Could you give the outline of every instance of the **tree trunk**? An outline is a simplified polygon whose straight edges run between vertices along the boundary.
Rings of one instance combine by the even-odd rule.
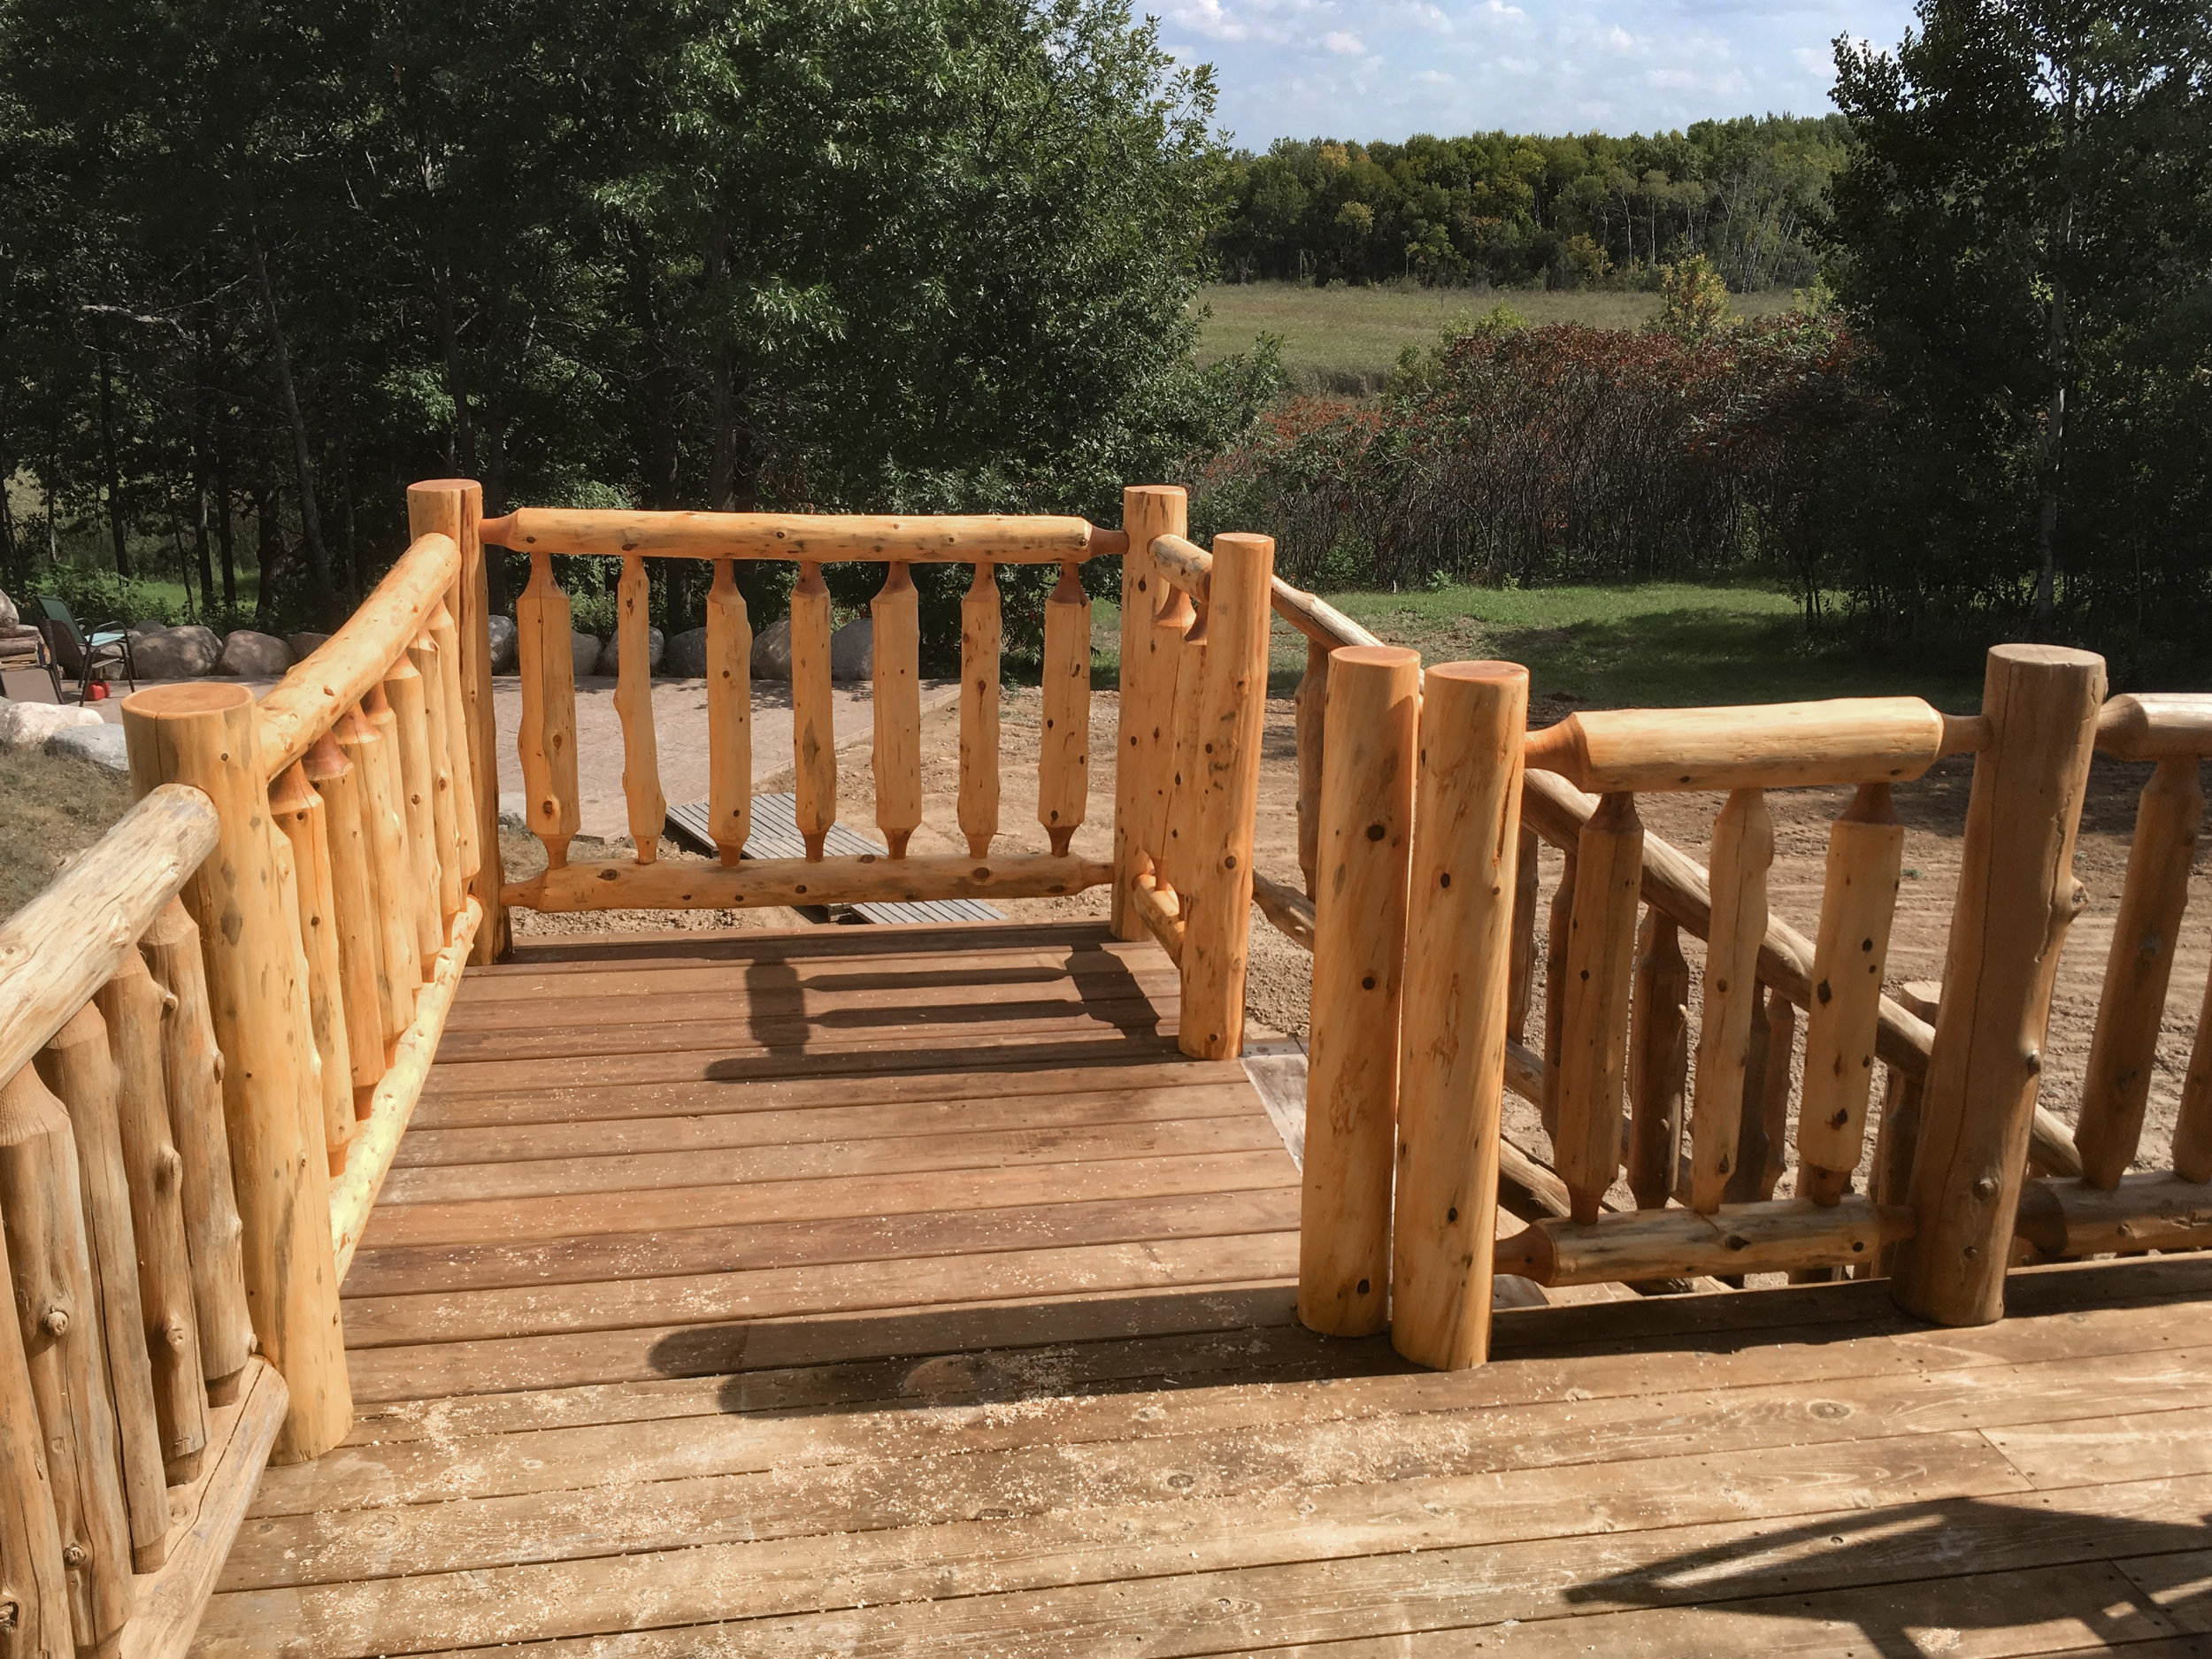
[[[284,557],[284,541],[273,467],[269,468],[254,493],[257,538],[256,553],[259,572],[255,623],[265,631],[271,625]]]
[[[224,605],[227,618],[235,618],[238,605],[234,543],[234,503],[228,454],[219,426],[215,430],[213,453],[216,525],[223,580]]]
[[[249,213],[248,225],[256,279],[269,328],[273,364],[281,400],[293,440],[302,521],[303,541],[314,590],[314,607],[330,620],[334,599],[326,550],[323,542],[314,489],[309,442],[290,366],[289,356],[256,220]],[[270,597],[265,586],[260,604],[265,611]]]
[[[190,438],[193,491],[195,497],[195,552],[204,618],[215,613],[213,575],[211,561],[208,457],[210,425],[206,387],[204,382],[193,391]],[[203,355],[202,366],[204,374],[207,362]]]
[[[116,571],[119,577],[127,578],[132,574],[124,521],[113,429],[112,358],[108,349],[105,320],[101,321],[97,351],[99,382],[99,410],[104,480]]]

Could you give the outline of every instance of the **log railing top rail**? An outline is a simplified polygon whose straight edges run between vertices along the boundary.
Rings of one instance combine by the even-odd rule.
[[[1073,516],[950,515],[833,515],[522,508],[481,525],[482,541],[525,553],[677,558],[900,563],[1065,564],[1123,554],[1128,537]]]
[[[2116,759],[2135,761],[2198,758],[2212,756],[2212,694],[2124,694],[2110,698],[2099,712],[2097,749]]]

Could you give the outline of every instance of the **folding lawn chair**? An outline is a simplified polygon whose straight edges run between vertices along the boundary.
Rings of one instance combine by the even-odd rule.
[[[53,597],[39,596],[36,601],[45,618],[40,626],[63,671],[78,680],[80,703],[85,702],[88,685],[96,679],[108,679],[106,671],[119,668],[135,691],[134,658],[127,626],[119,621],[97,623],[88,634],[79,628],[65,603]]]

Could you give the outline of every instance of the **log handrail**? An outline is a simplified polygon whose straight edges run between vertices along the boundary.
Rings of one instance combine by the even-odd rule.
[[[2115,758],[2134,762],[2212,757],[2212,694],[2122,694],[2103,703],[2097,719],[2097,749]]]
[[[520,553],[806,562],[1059,564],[1119,555],[1126,550],[1127,536],[1073,516],[787,514],[522,508],[481,524],[481,540]]]

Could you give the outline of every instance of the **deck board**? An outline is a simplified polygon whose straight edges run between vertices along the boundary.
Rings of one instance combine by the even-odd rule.
[[[2212,1654],[2212,1258],[2173,1256],[2016,1274],[2006,1322],[1962,1332],[1918,1325],[1875,1282],[1501,1312],[1492,1364],[1449,1377],[1407,1368],[1383,1341],[1317,1339],[1294,1316],[1299,1173],[1239,1067],[1184,1059],[1173,1047],[1173,979],[1153,946],[1111,944],[1094,925],[1012,924],[964,932],[898,927],[546,945],[468,978],[417,1119],[343,1289],[359,1421],[337,1451],[266,1475],[194,1649],[202,1655],[481,1653],[514,1642],[545,1658],[663,1659],[708,1654]]]

